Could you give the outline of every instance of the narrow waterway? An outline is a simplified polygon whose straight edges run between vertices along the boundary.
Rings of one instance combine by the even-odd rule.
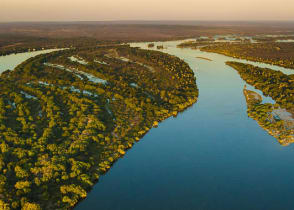
[[[24,61],[30,58],[41,54],[48,53],[59,50],[61,49],[47,49],[49,50],[44,50],[29,52],[13,54],[4,56],[0,56],[0,74],[4,71],[8,70],[12,70],[18,65]]]
[[[100,179],[86,199],[77,206],[77,210],[116,209],[153,209],[239,209],[273,210],[280,209],[293,209],[294,201],[292,194],[294,187],[294,158],[293,145],[286,147],[282,146],[253,120],[247,116],[245,99],[243,93],[243,88],[245,83],[231,67],[225,65],[225,61],[234,60],[240,60],[212,53],[207,53],[196,50],[175,48],[178,42],[155,43],[162,44],[168,48],[161,51],[177,56],[185,60],[195,72],[200,95],[197,103],[175,118],[170,118],[161,123],[158,128],[153,129],[121,159],[117,161],[108,173]],[[268,67],[290,74],[294,71],[265,64],[257,64],[262,67]],[[137,43],[131,46],[147,48],[147,43]],[[195,57],[206,57],[213,61],[203,60]]]
[[[117,161],[108,173],[100,179],[86,199],[79,204],[75,209],[86,210],[107,209],[111,210],[122,209],[147,209],[206,209],[253,209],[260,210],[293,209],[294,203],[292,196],[294,185],[294,160],[293,145],[283,147],[253,120],[247,117],[246,111],[247,107],[243,93],[244,82],[233,68],[225,65],[225,61],[240,61],[281,71],[287,74],[293,74],[294,70],[236,59],[212,53],[203,52],[196,50],[175,48],[178,42],[162,42],[155,45],[163,45],[168,48],[161,51],[177,56],[185,60],[195,72],[200,93],[198,102],[177,117],[168,119],[152,130],[121,159]],[[27,59],[42,53],[50,52],[53,50],[47,50],[0,57],[0,73],[8,69],[12,69]],[[131,46],[147,48],[147,43],[136,43]],[[271,98],[263,96],[266,102],[272,102]],[[213,60],[210,61],[195,57],[204,57]],[[248,89],[255,89],[247,85]]]

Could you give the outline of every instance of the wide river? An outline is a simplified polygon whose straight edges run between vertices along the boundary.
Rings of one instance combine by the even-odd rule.
[[[294,156],[293,145],[283,147],[253,120],[247,116],[247,109],[243,89],[245,83],[231,67],[225,65],[226,61],[236,60],[254,64],[263,67],[269,67],[276,70],[280,70],[287,74],[294,73],[294,71],[278,67],[235,59],[212,53],[207,53],[196,50],[175,48],[179,41],[159,43],[168,48],[161,51],[180,57],[188,63],[197,76],[197,83],[200,95],[197,103],[175,118],[170,118],[161,123],[158,128],[154,128],[118,161],[114,165],[106,175],[102,177],[85,199],[74,209],[81,210],[89,210],[106,209],[113,210],[120,209],[124,210],[183,209],[202,209],[206,210],[215,209],[233,209],[280,210],[293,209],[294,203],[293,195],[294,183]],[[16,57],[3,66],[3,60],[0,56],[0,72],[19,63],[16,55],[11,55]],[[135,43],[131,45],[147,49],[147,43]],[[211,61],[195,58],[199,56],[213,59]],[[265,100],[272,100],[265,97]]]
[[[286,147],[282,146],[253,120],[246,115],[247,108],[243,90],[245,82],[240,78],[237,72],[224,63],[230,60],[238,60],[221,55],[203,52],[196,50],[175,48],[179,41],[173,42],[156,43],[156,45],[163,45],[168,48],[161,51],[177,56],[186,61],[195,72],[200,95],[197,103],[175,118],[170,118],[161,123],[158,128],[154,128],[121,159],[117,161],[107,174],[100,179],[86,199],[77,206],[77,210],[115,209],[130,210],[147,210],[162,209],[167,210],[178,209],[202,209],[206,210],[215,209],[233,210],[248,209],[264,210],[293,209],[294,205],[293,193],[294,187],[294,156],[293,145]],[[294,70],[290,70],[265,64],[242,61],[283,71],[285,73],[294,73]],[[136,43],[131,45],[147,49],[147,43]],[[197,58],[197,56],[209,58],[214,61],[209,61]]]

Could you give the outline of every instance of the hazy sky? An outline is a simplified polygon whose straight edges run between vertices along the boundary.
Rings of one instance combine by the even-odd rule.
[[[95,20],[177,20],[294,20],[294,0],[0,0],[0,21],[48,21]]]

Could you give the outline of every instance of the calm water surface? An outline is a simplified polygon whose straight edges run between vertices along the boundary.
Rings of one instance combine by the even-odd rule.
[[[51,49],[47,50],[42,50],[38,51],[21,53],[8,55],[6,56],[0,56],[0,74],[4,71],[10,69],[8,70],[13,70],[17,65],[30,58],[38,55],[55,51],[59,50],[61,49]]]
[[[197,103],[176,118],[170,118],[160,124],[158,128],[153,129],[122,158],[112,168],[99,182],[89,194],[87,198],[76,207],[77,210],[114,209],[206,209],[252,209],[261,210],[294,209],[294,200],[292,194],[294,187],[294,156],[293,145],[283,147],[246,114],[246,103],[242,91],[245,83],[233,69],[225,65],[226,60],[237,60],[225,56],[188,49],[178,49],[174,46],[179,42],[166,42],[162,43],[169,48],[162,51],[175,55],[185,60],[196,73],[200,95]],[[294,73],[294,71],[265,64],[259,64],[263,67],[269,67],[289,73]],[[146,43],[138,43],[131,45],[146,48]],[[199,56],[210,58],[212,62],[195,58]]]
[[[174,46],[180,42],[166,42],[162,43],[169,48],[162,51],[175,55],[185,60],[195,72],[200,95],[197,103],[175,118],[170,118],[161,123],[158,128],[154,128],[121,159],[117,161],[110,171],[100,179],[86,199],[77,206],[76,210],[117,209],[127,210],[136,209],[145,210],[162,209],[166,210],[175,209],[224,209],[289,210],[293,209],[294,201],[292,194],[294,187],[294,158],[293,145],[283,147],[253,120],[247,117],[245,99],[243,95],[243,87],[245,83],[233,69],[225,65],[225,61],[236,60],[225,56],[188,49],[179,49]],[[0,57],[0,72],[8,68],[13,69],[17,64],[34,55],[18,56],[19,54],[6,60],[8,56]],[[265,64],[257,64],[263,67],[269,67],[290,74],[294,71]],[[138,43],[131,45],[145,48],[148,43]],[[197,56],[206,57],[214,61],[209,61],[196,58]]]

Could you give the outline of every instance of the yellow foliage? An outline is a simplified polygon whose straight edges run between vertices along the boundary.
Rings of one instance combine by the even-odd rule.
[[[41,208],[38,204],[26,202],[22,208],[22,210],[41,210]]]
[[[18,189],[23,189],[29,187],[30,187],[30,182],[26,181],[18,181],[17,183],[16,181],[15,188]]]
[[[7,204],[1,200],[0,201],[0,209],[3,210],[10,210],[9,204]]]

